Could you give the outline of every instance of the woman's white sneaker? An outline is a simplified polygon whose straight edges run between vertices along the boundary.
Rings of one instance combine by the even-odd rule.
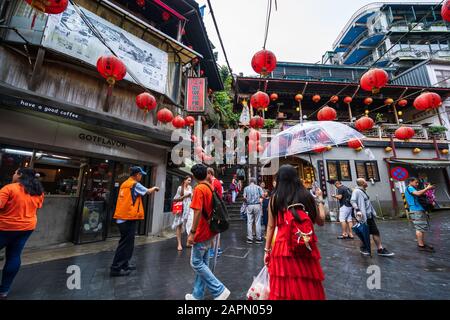
[[[214,300],[227,300],[230,294],[230,292],[226,287],[224,290],[218,297],[214,298]]]

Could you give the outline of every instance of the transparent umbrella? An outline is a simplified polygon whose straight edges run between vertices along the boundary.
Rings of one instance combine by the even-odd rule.
[[[338,145],[346,143],[352,139],[363,139],[366,137],[351,127],[339,122],[331,121],[311,121],[295,125],[279,133],[272,138],[270,143],[264,151],[261,160],[265,160],[308,152],[328,146]]]

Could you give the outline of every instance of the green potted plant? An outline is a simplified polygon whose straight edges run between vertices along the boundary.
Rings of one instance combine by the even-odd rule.
[[[379,124],[387,121],[385,120],[387,119],[385,119],[383,114],[381,113],[376,113],[375,120],[376,123]]]
[[[264,125],[264,129],[271,129],[275,128],[276,124],[276,121],[272,119],[265,119]]]
[[[447,131],[447,128],[443,126],[429,126],[427,129],[430,136],[434,136],[436,137],[441,135]]]

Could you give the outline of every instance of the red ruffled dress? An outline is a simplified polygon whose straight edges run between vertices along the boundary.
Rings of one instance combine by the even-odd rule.
[[[277,216],[277,225],[278,229],[273,247],[271,253],[268,268],[270,279],[270,289],[269,300],[325,300],[325,293],[322,283],[324,276],[320,263],[320,253],[315,241],[311,243],[311,253],[307,255],[294,256],[289,247],[289,241],[291,234],[289,224],[287,224],[284,215],[280,213]],[[292,216],[288,210],[284,214]],[[317,240],[315,233],[313,236]]]

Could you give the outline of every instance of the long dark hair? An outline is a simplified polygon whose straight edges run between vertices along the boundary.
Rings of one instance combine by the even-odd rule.
[[[22,168],[17,169],[17,173],[20,175],[19,179],[19,183],[23,186],[24,186],[26,193],[30,194],[32,196],[41,195],[44,193],[44,189],[41,183],[38,178],[39,177],[33,169],[29,168],[25,168],[21,167]]]
[[[185,176],[181,183],[180,188],[181,186],[181,196],[184,196],[184,183],[185,183],[187,179],[192,178],[190,177],[192,176],[188,175],[186,176]]]
[[[279,170],[276,176],[276,187],[272,196],[271,197],[271,208],[273,216],[276,218],[279,212],[284,212],[289,205],[297,203],[303,204],[311,219],[314,223],[317,215],[317,209],[314,198],[301,182],[299,178],[298,173],[294,167],[290,165],[282,165]]]

